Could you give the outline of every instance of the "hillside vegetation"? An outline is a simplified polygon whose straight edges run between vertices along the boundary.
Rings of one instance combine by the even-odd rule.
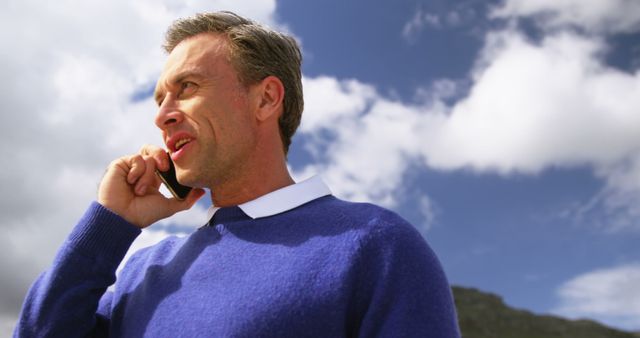
[[[587,320],[570,320],[548,315],[537,315],[527,311],[509,308],[500,297],[471,288],[453,287],[453,291],[458,314],[461,331],[464,338],[640,338],[640,333],[632,333],[613,329],[593,321]]]

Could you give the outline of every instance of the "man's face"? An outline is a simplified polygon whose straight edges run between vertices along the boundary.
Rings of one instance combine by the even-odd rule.
[[[255,148],[256,138],[254,133],[256,123],[250,108],[250,91],[242,85],[234,68],[229,61],[227,43],[221,35],[207,33],[194,36],[181,42],[171,53],[156,87],[155,98],[160,108],[156,118],[156,125],[161,129],[165,143],[175,164],[178,180],[183,184],[195,187],[212,187],[229,180],[242,173],[243,167]]]

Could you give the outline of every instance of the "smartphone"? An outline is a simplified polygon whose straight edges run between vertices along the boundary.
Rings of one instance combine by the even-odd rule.
[[[189,193],[192,189],[191,187],[185,186],[181,184],[177,181],[176,173],[174,164],[169,155],[169,170],[165,171],[160,171],[156,169],[156,174],[157,174],[174,197],[179,200],[184,200]]]

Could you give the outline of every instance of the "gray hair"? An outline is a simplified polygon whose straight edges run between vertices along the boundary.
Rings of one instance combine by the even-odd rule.
[[[231,12],[224,11],[211,13],[201,13],[191,17],[175,21],[169,28],[166,34],[164,48],[168,54],[182,41],[190,37],[203,33],[221,33],[228,39],[230,50],[230,61],[238,73],[240,82],[246,86],[257,83],[269,76],[276,76],[283,84],[285,92],[283,103],[283,113],[279,120],[279,128],[285,154],[287,154],[292,137],[299,126],[304,105],[301,76],[301,67],[302,57],[298,44],[292,37],[278,32]]]

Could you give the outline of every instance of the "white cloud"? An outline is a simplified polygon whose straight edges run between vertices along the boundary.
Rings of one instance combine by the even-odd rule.
[[[640,195],[640,181],[632,176],[619,183],[621,176],[639,172],[640,162],[630,161],[640,149],[640,73],[626,73],[608,66],[601,59],[607,47],[604,41],[566,32],[548,35],[539,42],[530,41],[520,31],[509,29],[487,35],[485,46],[472,72],[469,94],[450,105],[446,103],[456,90],[455,82],[444,80],[418,93],[424,104],[409,104],[392,100],[381,95],[372,87],[354,80],[344,81],[340,85],[334,78],[305,79],[306,109],[300,131],[318,140],[309,146],[321,163],[314,168],[323,172],[338,194],[347,198],[374,201],[393,207],[395,201],[394,196],[408,167],[416,161],[421,161],[428,167],[440,170],[470,169],[478,172],[521,173],[536,174],[551,167],[591,166],[609,184],[613,192],[625,191],[626,196]],[[335,98],[335,107],[326,104],[326,97]],[[328,136],[335,137],[329,145]],[[621,202],[635,200],[619,198]]]
[[[640,2],[633,0],[543,0],[530,1],[526,0],[508,0],[493,11],[493,16],[505,18],[530,17],[536,18],[541,25],[552,29],[563,28],[569,26],[578,27],[594,33],[611,33],[634,32],[640,29]]]
[[[591,226],[609,233],[636,232],[640,231],[640,153],[630,155],[627,159],[612,166],[597,169],[596,175],[605,181],[604,188],[587,201],[580,201],[562,211],[559,216],[568,219],[576,224]]]
[[[419,228],[423,234],[426,234],[435,224],[437,213],[437,209],[432,200],[429,196],[423,195],[419,197],[417,206],[422,216],[424,221],[420,224]]]
[[[13,328],[14,328],[17,321],[17,315],[7,316],[0,315],[0,335],[4,337],[11,337],[13,332]]]
[[[373,86],[362,83],[356,80],[348,80],[340,81],[335,78],[324,76],[311,79],[306,77],[303,78],[303,84],[305,96],[305,108],[303,116],[304,120],[301,124],[300,129],[303,133],[321,128],[330,130],[335,125],[348,121],[357,119],[358,115],[364,112],[368,107],[377,94]],[[329,99],[330,104],[327,103]]]
[[[640,214],[640,114],[640,72],[623,72],[607,66],[601,59],[608,47],[605,40],[560,31],[548,32],[540,42],[533,42],[513,28],[487,34],[484,51],[473,69],[469,94],[456,102],[449,103],[457,90],[456,82],[445,79],[419,93],[421,103],[407,104],[381,95],[372,85],[355,80],[340,80],[328,77],[304,78],[306,108],[300,132],[312,138],[307,146],[319,161],[295,176],[304,176],[313,171],[322,172],[337,195],[350,199],[374,201],[393,207],[406,170],[417,162],[438,170],[470,169],[481,172],[537,173],[550,167],[591,166],[608,183],[607,198],[610,207],[634,215]],[[0,269],[6,272],[1,279],[0,310],[14,314],[29,283],[51,261],[54,252],[94,195],[103,170],[113,157],[136,151],[144,143],[160,143],[153,125],[154,106],[150,99],[132,104],[130,97],[136,89],[154,82],[163,59],[159,46],[165,29],[172,19],[206,9],[232,9],[272,25],[276,1],[158,2],[145,1],[77,2],[67,0],[49,5],[32,1],[12,2],[0,11],[0,21],[8,29],[0,30],[0,40],[6,53],[0,53],[0,72],[9,80],[0,83],[0,109],[4,112],[0,132],[13,143],[0,146],[0,155],[12,163],[0,175],[0,185],[12,194],[3,196],[1,223],[5,231],[0,240]],[[582,17],[603,32],[625,31],[636,27],[634,16],[618,26],[603,19],[590,19],[590,14]],[[504,6],[502,16],[529,16],[542,11],[517,7],[514,0]],[[158,241],[167,234],[163,229],[145,232],[135,247]],[[196,208],[193,213],[176,216],[176,222],[200,224],[204,211]],[[414,18],[414,33],[425,24],[435,24],[436,20],[422,12]],[[431,201],[426,197],[419,201],[425,209],[425,219],[429,225]],[[555,14],[558,23],[569,22],[565,15]],[[610,16],[620,11],[606,9],[601,15]],[[549,7],[558,13],[565,7]],[[633,13],[634,3],[626,10]]]
[[[415,43],[418,39],[423,31],[429,28],[439,30],[459,27],[472,20],[476,17],[476,11],[467,3],[462,3],[455,6],[455,8],[444,13],[439,14],[428,12],[419,7],[411,19],[406,22],[403,27],[401,33],[402,38],[409,43]]]
[[[423,11],[420,7],[415,13],[413,17],[407,22],[405,24],[402,30],[402,37],[409,42],[413,42],[417,39],[424,28],[427,27],[438,29],[442,27],[442,25],[440,17],[434,14]]]
[[[578,276],[564,283],[557,291],[560,303],[553,311],[554,313],[571,318],[593,318],[613,326],[635,330],[640,326],[640,294],[637,289],[640,284],[640,264],[631,264],[592,271]]]
[[[0,85],[0,110],[3,116],[0,132],[7,141],[0,148],[0,155],[8,164],[0,174],[0,183],[5,193],[2,197],[0,219],[4,235],[0,239],[0,266],[2,270],[0,300],[0,330],[13,321],[27,289],[38,273],[51,263],[54,253],[96,194],[98,183],[108,163],[116,157],[135,152],[145,143],[161,144],[161,139],[152,122],[156,109],[151,99],[133,103],[130,98],[138,90],[155,82],[165,58],[161,49],[164,33],[172,20],[201,11],[229,9],[275,27],[275,0],[237,2],[228,0],[216,1],[83,1],[65,0],[54,2],[27,0],[0,4],[0,42],[4,49],[0,56],[0,72],[5,80]],[[202,206],[180,214],[164,223],[203,224],[207,220]],[[149,230],[137,241],[134,247],[160,239],[165,233],[161,230]]]
[[[352,200],[375,201],[388,206],[394,205],[393,193],[400,186],[402,175],[409,164],[410,157],[416,155],[420,146],[421,131],[419,127],[423,113],[419,110],[385,98],[378,94],[372,87],[353,80],[339,82],[335,79],[322,78],[305,78],[305,107],[300,132],[308,135],[314,140],[309,149],[320,161],[306,171],[321,171],[336,195]],[[332,104],[326,105],[326,97],[332,98]],[[329,109],[328,115],[323,111],[325,107]],[[325,141],[331,138],[331,142]]]
[[[640,105],[640,75],[621,72],[602,63],[600,56],[605,47],[601,41],[591,40],[569,33],[563,33],[546,37],[539,43],[530,42],[518,31],[506,31],[489,35],[484,51],[473,74],[473,85],[468,96],[451,107],[447,117],[442,118],[431,134],[425,135],[424,157],[430,166],[445,169],[469,167],[479,170],[507,173],[515,171],[535,173],[552,166],[564,167],[582,165],[607,166],[625,159],[640,148],[640,116],[636,113]]]
[[[428,87],[421,87],[416,89],[414,97],[414,101],[423,103],[425,106],[441,104],[443,100],[454,100],[461,95],[462,89],[465,88],[465,83],[461,80],[456,81],[444,78],[433,81]]]

